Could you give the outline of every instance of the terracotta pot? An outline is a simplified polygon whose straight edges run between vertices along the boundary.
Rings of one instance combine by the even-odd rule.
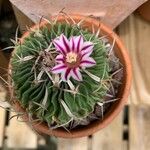
[[[145,20],[150,21],[150,0],[149,0],[146,2],[137,9],[137,11]]]
[[[88,28],[91,32],[92,30],[92,26],[90,25],[93,25],[95,29],[101,28],[101,35],[108,35],[108,38],[112,44],[114,37],[116,42],[115,45],[115,52],[116,54],[119,58],[124,67],[124,71],[123,74],[124,76],[122,81],[123,83],[119,91],[118,96],[121,99],[115,102],[114,102],[108,112],[104,115],[104,119],[102,121],[98,121],[98,120],[91,123],[90,125],[79,128],[72,129],[70,133],[63,129],[64,128],[59,128],[51,131],[45,123],[33,124],[32,125],[34,130],[35,130],[39,133],[44,134],[51,135],[59,137],[68,138],[74,138],[86,136],[90,135],[103,128],[110,124],[113,119],[117,116],[122,109],[125,104],[126,104],[128,96],[131,83],[131,65],[129,57],[127,53],[127,51],[119,38],[114,32],[103,24],[96,20],[91,18],[85,18],[84,16],[76,15],[71,15],[72,18],[77,22],[82,21],[80,20],[85,19],[82,26],[84,28]],[[14,106],[15,110],[23,112],[25,112],[25,111],[17,101],[14,101]],[[64,16],[59,16],[58,18],[58,22],[65,22],[65,20]],[[23,42],[24,38],[29,35],[29,34],[28,30],[23,36],[20,41]],[[23,120],[28,121],[29,119],[27,113],[23,116]],[[40,26],[43,26],[47,24],[46,22],[41,22]],[[31,28],[37,28],[38,24]],[[70,20],[69,18],[69,23],[74,23]]]

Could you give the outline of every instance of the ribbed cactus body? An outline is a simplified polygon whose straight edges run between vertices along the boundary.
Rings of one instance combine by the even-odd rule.
[[[27,111],[31,116],[35,116],[42,121],[46,122],[50,125],[54,124],[57,126],[65,125],[72,120],[81,120],[87,116],[94,111],[94,108],[97,102],[103,102],[109,87],[109,84],[105,87],[100,81],[96,81],[91,75],[92,75],[96,76],[102,80],[108,80],[110,76],[110,70],[106,47],[104,42],[94,35],[87,30],[81,28],[74,25],[64,24],[58,23],[50,27],[45,26],[41,28],[31,32],[29,36],[25,38],[23,42],[17,45],[15,49],[11,60],[12,72],[12,78],[14,86],[17,99],[20,103]],[[56,78],[60,79],[60,75],[54,75],[50,70],[51,67],[54,66],[55,60],[52,59],[56,57],[55,48],[51,41],[63,33],[67,38],[74,36],[82,35],[85,41],[90,41],[94,43],[94,47],[91,56],[96,62],[96,65],[90,68],[85,69],[91,74],[90,76],[87,72],[81,71],[83,77],[83,81],[79,82],[71,78],[70,80],[75,88],[74,92],[70,87],[67,82],[54,83],[51,78],[51,77],[57,81]],[[49,46],[50,50],[46,52]]]

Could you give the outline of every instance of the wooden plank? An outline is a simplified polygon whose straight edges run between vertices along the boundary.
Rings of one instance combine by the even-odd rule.
[[[5,110],[1,108],[0,109],[0,147],[4,146],[3,145],[4,138],[4,134],[5,120]]]
[[[6,91],[3,86],[1,82],[0,83],[0,105],[1,107],[3,103],[6,99]]]
[[[16,0],[10,0],[10,2],[20,10],[34,22],[36,23],[39,22],[39,17],[36,16],[43,16],[48,17],[51,15],[59,14],[57,13],[64,8],[66,13],[71,13],[89,15],[94,15],[95,17],[99,17],[104,23],[113,28],[114,28],[130,14],[143,3],[148,0],[132,0],[128,1],[124,0],[111,0],[107,1],[103,0],[93,0],[95,1],[87,0],[78,0],[74,1],[70,0],[54,0],[37,0],[28,0],[24,1]]]
[[[123,143],[122,150],[128,150],[128,141],[127,140],[123,140]],[[132,150],[132,149],[131,148],[131,150]]]
[[[4,138],[4,133],[7,138],[6,140],[5,138],[5,146],[9,148],[36,148],[37,146],[37,136],[33,132],[25,123],[17,121],[14,117],[12,120],[11,119],[8,126],[4,128],[5,124],[5,110],[1,108],[0,109],[0,148],[3,144]],[[5,102],[4,102],[6,98],[6,92],[4,88],[3,88],[1,84],[0,85],[0,106],[6,108],[10,106]],[[11,116],[15,115],[15,113],[11,112]]]
[[[19,25],[20,30],[22,33],[26,31],[27,29],[27,27],[31,27],[34,23],[24,14],[16,7],[13,5],[12,5],[16,18]]]
[[[6,132],[7,139],[6,144],[8,148],[16,148],[14,149],[20,148],[24,148],[22,149],[28,148],[32,149],[33,148],[37,148],[37,135],[32,131],[30,127],[25,124],[24,122],[20,122],[15,118],[14,118],[10,120]],[[11,113],[10,117],[16,114],[12,112]]]
[[[130,150],[148,150],[150,147],[150,115],[150,106],[146,105],[136,105],[138,106],[132,105],[130,108],[130,115],[129,126],[129,130],[130,136],[129,134],[130,143],[129,141]]]
[[[150,45],[149,37],[150,33],[150,29],[149,22],[147,22],[140,18],[139,16],[135,15],[130,15],[119,27],[119,33],[124,42],[124,43],[129,51],[131,57],[133,68],[133,82],[131,90],[131,103],[137,104],[142,103],[146,104],[150,104],[150,83],[149,85],[150,78],[149,74],[150,70],[149,63],[150,53],[149,49]]]
[[[0,147],[2,147],[3,146],[4,136],[5,120],[5,110],[4,109],[0,107],[0,143]],[[0,83],[0,106],[1,106],[2,101],[6,100],[5,99],[6,93],[5,94],[4,89]]]
[[[58,138],[58,150],[88,150],[88,138],[86,137],[82,138],[74,139],[66,139]]]
[[[122,136],[123,134],[123,113],[121,112],[110,125],[105,128],[94,134],[92,140],[93,140],[92,143],[92,150],[121,150],[123,146]]]

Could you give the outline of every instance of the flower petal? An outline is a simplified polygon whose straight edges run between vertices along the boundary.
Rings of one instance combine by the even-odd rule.
[[[62,34],[61,33],[60,39],[64,45],[66,51],[69,52],[70,52],[70,45],[68,39],[65,37],[67,36],[65,36]]]
[[[63,44],[60,40],[56,39],[52,41],[54,42],[53,43],[56,49],[61,53],[65,55],[66,54],[66,50]]]
[[[67,68],[67,66],[63,64],[59,64],[55,66],[54,66],[51,71],[53,72],[51,73],[58,74],[56,73],[61,73],[63,70]]]
[[[60,63],[64,63],[65,59],[64,61],[64,56],[61,54],[60,54],[56,56],[56,59],[55,57],[56,62]]]
[[[67,81],[69,79],[71,75],[71,68],[67,68],[64,74],[63,81]]]
[[[82,59],[85,59],[90,56],[93,51],[93,48],[94,46],[92,42],[84,42],[83,46],[84,44],[83,48],[82,46],[81,55]]]
[[[82,60],[80,64],[80,67],[86,67],[84,68],[88,67],[91,67],[95,65],[96,63],[94,59],[90,57],[87,58],[89,59]]]
[[[81,68],[91,67],[95,65],[96,63],[94,59],[90,57],[90,56],[93,51],[93,47],[94,47],[93,43],[89,41],[85,42],[82,36],[74,36],[69,39],[71,40],[68,40],[66,36],[62,34],[57,38],[56,39],[55,38],[53,42],[56,49],[59,53],[56,57],[55,60],[58,65],[54,66],[51,71],[52,71],[52,73],[56,74],[60,73],[62,81],[68,81],[71,76],[76,80],[78,81],[82,81],[82,75],[80,71]],[[65,64],[66,59],[66,55],[69,53],[70,53],[69,55],[73,54],[69,52],[73,52],[80,55],[81,57],[80,62],[80,66],[78,63],[77,66],[70,67],[66,62]]]
[[[82,81],[82,79],[83,81],[82,76],[80,72],[79,68],[75,68],[73,69],[72,70],[71,75],[74,79],[78,81]]]
[[[89,41],[85,42],[83,44],[82,50],[89,50],[87,49],[92,50],[93,48],[93,43]]]
[[[73,38],[75,45],[75,50],[76,52],[80,52],[83,46],[83,37],[81,36],[75,36],[77,37],[73,37]]]
[[[70,47],[73,52],[75,50],[75,46],[74,37],[71,37],[70,40]]]
[[[81,58],[84,59],[90,56],[93,51],[93,46],[90,47],[85,50],[82,50],[81,53]]]

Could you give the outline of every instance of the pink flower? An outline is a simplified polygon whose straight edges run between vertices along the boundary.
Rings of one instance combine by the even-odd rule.
[[[96,63],[94,59],[90,57],[91,54],[93,50],[93,43],[89,41],[84,42],[83,37],[81,36],[76,36],[70,37],[69,41],[62,33],[59,37],[53,40],[53,43],[55,47],[59,54],[56,56],[55,60],[57,64],[57,65],[52,68],[52,73],[56,74],[60,73],[63,81],[67,81],[70,77],[73,77],[75,80],[82,81],[82,76],[80,71],[83,69],[94,66]]]

